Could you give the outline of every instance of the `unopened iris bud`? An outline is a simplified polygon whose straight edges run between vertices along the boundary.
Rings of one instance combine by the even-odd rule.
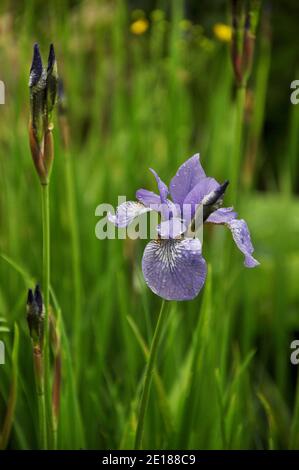
[[[244,23],[244,19],[243,4],[242,0],[232,0],[231,4],[232,10],[232,44],[231,48],[232,62],[235,78],[235,80],[238,86],[241,86],[243,81],[243,72],[242,68],[243,56],[243,43],[244,29],[243,31]]]
[[[41,147],[43,136],[43,124],[44,102],[46,83],[46,79],[42,64],[39,48],[35,43],[34,47],[32,65],[31,65],[29,82],[30,94],[30,112],[29,135],[30,146],[33,159],[37,172],[41,180],[46,180],[46,173],[42,159]]]
[[[41,58],[38,44],[37,43],[34,45],[33,58],[32,63],[30,71],[29,88],[37,86],[38,83],[42,75],[43,69],[42,64],[42,60]]]
[[[57,64],[53,44],[51,44],[49,54],[48,60],[47,75],[47,88],[46,86],[47,94],[47,111],[49,121],[53,109],[56,103],[58,91],[58,81]]]
[[[36,285],[34,292],[30,289],[28,290],[27,307],[27,321],[31,338],[32,338],[34,345],[38,345],[41,349],[43,343],[44,323],[44,319],[45,317],[43,300],[39,285]]]
[[[246,79],[248,78],[251,72],[252,66],[255,37],[253,33],[251,32],[250,23],[250,17],[249,12],[246,17],[245,27],[244,38],[244,45],[243,62],[242,67],[243,65],[244,74]]]
[[[34,132],[39,143],[41,143],[43,132],[43,118],[45,102],[46,79],[46,75],[42,65],[42,61],[39,49],[38,44],[35,44],[34,47],[33,58],[30,73],[29,83],[30,93],[31,119]]]
[[[30,112],[29,135],[30,146],[33,159],[37,173],[42,184],[48,184],[54,155],[53,150],[52,133],[53,125],[51,121],[52,112],[57,100],[58,79],[56,58],[53,45],[51,44],[49,53],[47,69],[44,68],[42,62],[38,44],[34,44],[33,58],[30,73],[29,85],[30,91]]]
[[[242,0],[232,0],[231,4],[232,18],[232,26],[233,30],[232,39],[232,47],[231,51],[233,68],[237,86],[245,86],[250,75],[251,71],[255,40],[255,33],[258,21],[261,0],[250,0],[248,8],[245,12],[245,2]]]

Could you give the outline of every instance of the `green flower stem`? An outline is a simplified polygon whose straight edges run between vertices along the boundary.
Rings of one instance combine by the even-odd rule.
[[[135,449],[141,449],[142,445],[142,441],[144,429],[144,424],[145,416],[149,399],[150,389],[157,353],[158,347],[163,329],[163,326],[165,322],[167,309],[165,307],[166,303],[164,299],[161,306],[160,312],[155,331],[151,346],[147,365],[145,375],[144,384],[141,397],[140,404],[137,427],[135,439]]]
[[[47,450],[48,446],[47,435],[47,430],[46,407],[44,382],[44,357],[38,345],[33,348],[33,357],[36,388],[38,404],[39,430],[40,448],[43,450]]]
[[[42,450],[47,450],[48,446],[47,445],[47,431],[46,414],[46,410],[45,397],[44,393],[38,395],[38,407],[39,419],[40,439],[40,446]]]
[[[50,224],[49,201],[49,184],[41,185],[42,191],[42,215],[43,237],[43,292],[45,309],[44,336],[43,348],[44,354],[44,384],[47,408],[50,413],[50,386],[49,341],[49,303],[50,281]],[[48,430],[50,429],[48,425]]]

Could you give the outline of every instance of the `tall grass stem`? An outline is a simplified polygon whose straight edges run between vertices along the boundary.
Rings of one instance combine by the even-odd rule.
[[[0,436],[0,450],[6,449],[14,422],[15,412],[17,402],[18,388],[18,375],[19,371],[18,367],[19,341],[19,329],[16,323],[14,326],[14,339],[12,355],[12,373],[10,391],[7,405],[7,409],[6,414],[4,420],[3,427]]]
[[[43,343],[44,361],[44,382],[47,410],[49,411],[48,416],[51,416],[50,393],[51,395],[50,380],[50,370],[49,347],[49,304],[50,282],[50,218],[49,195],[49,184],[41,185],[42,191],[42,216],[43,238],[43,291],[45,311],[44,344]],[[50,430],[49,424],[47,429]]]
[[[74,300],[74,335],[73,348],[76,358],[75,362],[76,366],[76,375],[77,379],[80,372],[81,342],[81,333],[82,325],[81,318],[82,296],[82,284],[80,262],[81,255],[80,254],[80,245],[76,204],[73,167],[70,155],[66,149],[65,167],[66,189],[67,206],[69,218],[69,225],[71,244],[72,269]]]
[[[45,395],[45,390],[44,367],[44,359],[43,354],[39,346],[35,346],[33,350],[33,356],[34,368],[36,387],[38,406],[39,432],[39,441],[40,449],[44,450],[48,450],[48,442],[47,435],[48,437],[47,422],[46,404]]]
[[[149,399],[151,383],[156,359],[157,355],[158,348],[167,314],[166,302],[163,300],[160,311],[159,316],[153,338],[148,359],[145,375],[144,384],[141,397],[135,440],[135,449],[140,450],[142,447],[142,440],[144,431],[144,427],[145,417]]]
[[[230,177],[231,175],[231,194],[232,202],[235,203],[236,201],[238,191],[240,171],[242,156],[242,147],[243,127],[244,113],[246,93],[246,89],[245,85],[237,88],[236,97],[236,116],[234,138],[233,154],[232,155]]]

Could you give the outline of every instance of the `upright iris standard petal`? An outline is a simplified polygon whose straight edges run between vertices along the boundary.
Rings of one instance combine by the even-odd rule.
[[[187,195],[184,201],[184,205],[183,209],[187,209],[187,213],[190,213],[189,206],[191,209],[191,218],[194,216],[197,206],[202,203],[203,199],[208,195],[220,187],[219,183],[213,178],[209,177],[204,177],[199,179],[199,181],[196,185]]]
[[[232,233],[233,238],[236,244],[240,250],[245,256],[244,265],[249,268],[252,268],[260,264],[252,255],[254,249],[252,244],[248,227],[246,222],[242,219],[233,219],[226,224],[230,229]]]
[[[194,188],[201,178],[206,176],[204,171],[200,163],[199,158],[200,158],[199,154],[195,154],[184,163],[180,166],[176,174],[172,179],[170,183],[170,193],[173,200],[176,203],[183,205],[185,199],[189,192]]]
[[[194,298],[199,292],[204,284],[207,270],[205,261],[201,255],[201,242],[197,239],[190,239],[187,238],[178,240],[154,240],[148,243],[145,249],[142,261],[142,268],[145,280],[147,284],[154,293],[167,300],[189,300]]]
[[[163,182],[157,173],[151,167],[150,170],[153,174],[154,175],[157,182],[158,188],[160,194],[161,202],[162,204],[166,203],[167,197],[169,192],[168,189],[167,185]]]
[[[138,216],[142,214],[151,210],[152,208],[146,207],[142,204],[138,202],[132,201],[128,201],[121,204],[117,207],[115,215],[108,213],[108,220],[116,226],[121,228],[127,226]]]

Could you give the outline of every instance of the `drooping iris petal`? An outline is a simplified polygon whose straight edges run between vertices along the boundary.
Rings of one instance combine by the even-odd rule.
[[[151,168],[150,169],[150,170],[153,174],[155,177],[158,186],[159,194],[160,192],[161,203],[166,203],[167,197],[169,192],[168,189],[167,185],[164,183],[156,172],[156,171]]]
[[[138,202],[132,201],[128,201],[121,204],[117,207],[115,215],[108,213],[108,220],[116,226],[119,227],[125,227],[129,225],[136,217],[146,212],[151,211],[152,208],[146,207],[142,204]]]
[[[234,210],[232,206],[228,208],[220,208],[211,214],[209,216],[207,220],[205,221],[208,222],[218,224],[224,224],[229,222],[232,220],[237,218],[237,214]]]
[[[173,218],[169,220],[166,220],[160,223],[157,228],[157,231],[161,238],[166,239],[172,238],[173,239],[178,237],[183,234],[186,230],[187,228],[185,224],[181,219],[177,218]]]
[[[161,201],[160,196],[151,191],[144,189],[140,189],[136,191],[136,198],[143,204],[148,207],[152,206],[153,205],[160,205]]]
[[[183,205],[183,209],[184,217],[185,219],[185,213],[190,214],[190,207],[191,209],[191,219],[195,215],[196,207],[201,204],[204,198],[208,195],[215,190],[220,187],[219,183],[213,178],[209,177],[204,177],[199,179],[199,181],[196,185],[187,195],[185,199]],[[186,222],[189,222],[188,218]]]
[[[180,166],[176,174],[172,179],[170,183],[170,193],[172,198],[175,203],[182,205],[186,197],[190,191],[194,188],[201,178],[206,176],[204,171],[199,161],[200,155],[196,154]]]
[[[248,227],[246,222],[242,219],[233,219],[226,223],[226,224],[230,229],[232,233],[233,238],[236,244],[240,250],[245,256],[244,265],[249,268],[252,268],[260,264],[252,255],[254,251]]]
[[[177,240],[154,240],[148,243],[143,254],[142,267],[144,277],[147,284],[154,293],[167,300],[189,300],[194,298],[199,292],[204,284],[207,270],[205,261],[201,254],[201,242],[197,239],[186,239]]]
[[[254,249],[252,244],[249,230],[246,222],[242,219],[237,219],[237,214],[234,210],[232,206],[228,208],[221,208],[212,213],[206,221],[206,222],[218,224],[224,224],[231,230],[233,238],[236,244],[240,250],[245,256],[244,265],[247,267],[252,268],[260,264],[252,255]]]

